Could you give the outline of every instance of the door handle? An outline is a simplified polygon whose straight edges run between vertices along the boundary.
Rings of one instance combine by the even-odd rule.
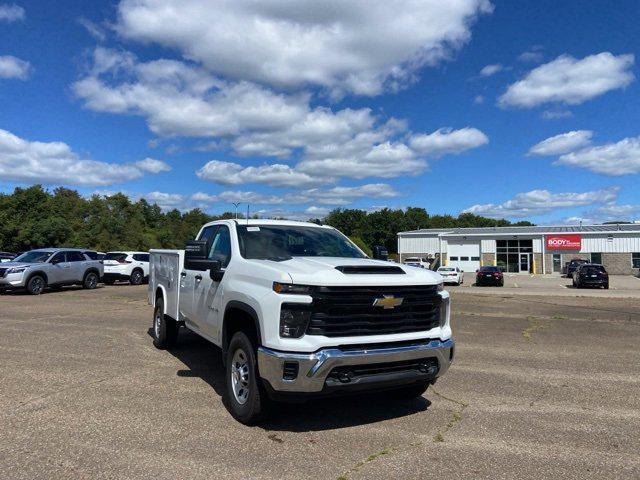
[[[203,277],[201,276],[203,275],[197,275],[193,278],[195,278],[195,280],[201,281]]]
[[[181,272],[180,275],[181,277],[185,277],[187,276],[186,272]]]

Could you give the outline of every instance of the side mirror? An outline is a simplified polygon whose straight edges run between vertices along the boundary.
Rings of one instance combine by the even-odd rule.
[[[190,270],[204,271],[208,269],[207,265],[210,261],[208,258],[208,242],[205,240],[198,240],[194,241],[186,241],[185,247],[184,268]]]

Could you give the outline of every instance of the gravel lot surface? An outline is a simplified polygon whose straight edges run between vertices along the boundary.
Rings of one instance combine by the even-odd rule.
[[[224,408],[221,397],[225,385],[218,349],[182,329],[179,346],[173,353],[154,349],[149,333],[152,312],[146,301],[146,288],[124,285],[88,290],[68,289],[35,297],[18,294],[0,294],[0,477],[10,479],[124,478],[129,479],[277,479],[475,478],[564,478],[640,478],[640,300],[543,295],[527,296],[504,291],[489,295],[457,290],[452,293],[457,356],[451,370],[421,398],[395,403],[378,395],[278,407],[272,419],[254,428],[236,423]]]

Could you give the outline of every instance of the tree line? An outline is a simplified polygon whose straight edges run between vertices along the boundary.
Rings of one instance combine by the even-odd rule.
[[[133,201],[122,193],[107,196],[95,195],[84,197],[74,190],[61,187],[49,192],[38,184],[27,188],[16,188],[12,194],[0,194],[0,250],[18,252],[50,246],[89,248],[99,251],[124,250],[147,250],[151,248],[182,248],[187,240],[193,239],[204,223],[218,219],[233,218],[235,214],[228,212],[218,215],[210,215],[197,208],[183,213],[176,209],[164,212],[157,204],[151,204],[144,199]],[[335,227],[350,237],[366,251],[375,245],[384,245],[392,254],[397,248],[396,232],[424,228],[503,226],[512,225],[509,221],[490,219],[470,214],[462,214],[457,217],[446,215],[429,215],[425,209],[413,207],[406,209],[384,209],[373,212],[355,209],[335,209],[320,221]],[[531,225],[528,221],[513,225]]]

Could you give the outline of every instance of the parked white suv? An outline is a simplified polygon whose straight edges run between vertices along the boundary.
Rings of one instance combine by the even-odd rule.
[[[429,269],[430,267],[430,263],[428,260],[418,257],[408,257],[404,259],[403,264],[417,267]]]
[[[436,272],[441,275],[443,278],[444,283],[453,283],[459,285],[463,283],[464,279],[463,275],[464,273],[460,268],[456,267],[439,267]]]
[[[359,391],[393,389],[402,397],[419,396],[449,368],[455,354],[449,317],[449,293],[443,290],[442,277],[433,271],[397,265],[370,259],[345,236],[332,227],[300,222],[259,220],[223,220],[206,224],[200,231],[196,241],[187,242],[185,250],[151,250],[151,266],[148,291],[150,304],[154,306],[153,325],[154,345],[159,348],[171,348],[177,340],[179,327],[183,326],[222,348],[227,383],[225,404],[234,417],[244,423],[252,423],[259,419],[269,400]]]
[[[118,251],[106,253],[103,261],[104,265],[104,284],[111,285],[118,281],[127,281],[133,285],[140,285],[149,275],[149,252]]]

